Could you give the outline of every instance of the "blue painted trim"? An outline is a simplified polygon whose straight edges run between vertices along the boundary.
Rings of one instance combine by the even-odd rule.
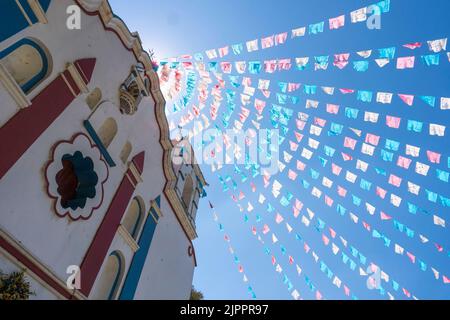
[[[19,33],[24,30],[30,26],[27,20],[20,9],[15,0],[1,0],[0,21],[0,42],[1,42]],[[19,0],[19,2],[30,19],[32,24],[39,23],[38,19],[34,13],[29,5],[27,0]],[[51,2],[51,0],[39,0],[40,5],[44,12],[47,12]]]
[[[134,255],[119,298],[121,300],[133,300],[147,257],[157,225],[157,220],[156,222],[152,216],[153,215],[158,221],[159,217],[153,206],[152,206],[146,220],[142,234],[139,240],[139,249]]]
[[[117,258],[119,267],[117,274],[110,292],[108,298],[108,300],[112,300],[115,292],[119,283],[121,277],[122,271],[123,265],[122,267],[123,262],[122,258],[118,252],[116,251],[115,251],[111,253],[110,256],[114,256]]]
[[[99,149],[101,153],[110,167],[115,167],[116,165],[114,161],[109,153],[106,148],[101,141],[99,137],[89,121],[90,120],[84,120],[83,124],[88,133],[91,137]]]
[[[38,19],[34,13],[32,9],[27,0],[19,0],[19,2],[22,6],[25,12],[28,16],[33,24],[37,23],[39,21]]]
[[[48,73],[49,63],[48,58],[46,53],[39,44],[32,40],[27,38],[24,38],[4,50],[0,52],[0,59],[4,58],[19,48],[25,45],[28,45],[32,47],[37,50],[41,58],[43,63],[43,67],[41,71],[35,76],[26,83],[21,86],[22,89],[25,93],[29,93],[33,87],[34,87],[46,77]]]

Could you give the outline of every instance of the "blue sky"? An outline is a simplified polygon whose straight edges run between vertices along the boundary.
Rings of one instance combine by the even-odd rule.
[[[368,30],[364,24],[350,24],[348,13],[376,1],[346,0],[245,1],[231,0],[221,2],[201,0],[183,1],[109,0],[113,9],[128,25],[131,30],[138,30],[146,48],[154,50],[158,58],[189,54],[268,36],[345,14],[347,19],[345,28],[311,37],[290,40],[284,45],[262,51],[227,57],[225,61],[248,60],[260,60],[328,55],[394,46],[399,47],[406,43],[446,38],[450,30],[448,19],[450,2],[443,0],[416,1],[392,0],[390,13],[382,16],[382,30]],[[275,233],[287,250],[302,267],[304,272],[327,299],[347,299],[342,290],[335,287],[309,255],[305,254],[299,242],[283,226],[274,224],[273,213],[267,213],[264,207],[257,207],[257,194],[252,194],[247,184],[238,187],[248,195],[244,203],[251,201],[256,207],[247,224],[228,194],[222,193],[218,177],[204,166],[205,175],[210,185],[207,199],[213,203],[254,290],[259,299],[292,299],[281,276],[275,272],[269,257],[264,252],[264,248],[251,233],[251,226],[262,226],[255,221],[255,214],[259,213]],[[372,62],[367,73],[357,73],[349,66],[343,71],[331,66],[326,71],[316,72],[312,70],[298,71],[294,68],[290,71],[269,75],[262,73],[253,79],[271,79],[271,90],[275,92],[276,81],[293,82],[367,90],[449,97],[450,63],[443,56],[439,67],[427,67],[417,61],[415,69],[400,71],[391,65],[381,69]],[[302,202],[337,231],[400,284],[422,299],[440,299],[450,297],[450,286],[435,280],[431,271],[421,272],[417,263],[413,266],[405,256],[395,255],[392,250],[373,238],[359,225],[354,225],[347,216],[342,217],[309,194],[300,184],[301,179],[306,179],[325,192],[325,188],[302,172],[296,182],[288,180],[285,173],[275,177]],[[418,198],[407,193],[404,184],[409,180],[449,197],[448,185],[434,178],[434,170],[427,178],[418,176],[411,168],[407,171],[382,161],[379,156],[366,158],[357,152],[342,149],[342,137],[327,137],[324,132],[319,140],[341,151],[350,153],[374,166],[381,167],[404,178],[401,190],[397,190],[372,171],[362,175],[365,179],[384,186],[405,199],[400,208],[394,208],[388,203],[332,175],[328,167],[323,169],[316,157],[308,165],[361,197],[405,224],[418,233],[424,233],[448,249],[450,245],[449,229],[432,225],[432,219],[422,214],[410,215],[404,203],[409,200],[448,220],[449,210],[426,200],[424,190]],[[249,294],[221,232],[213,220],[207,201],[202,201],[197,217],[197,228],[199,237],[195,242],[198,264],[194,278],[194,285],[205,294],[206,299],[249,299]],[[307,228],[292,217],[291,209],[282,207],[277,201],[270,201],[296,231],[303,236],[318,255],[351,290],[360,299],[388,298],[366,288],[365,278],[352,271],[321,242],[320,234],[311,227]],[[332,103],[380,113],[380,118],[387,114],[429,123],[450,124],[449,112],[431,108],[418,101],[410,108],[397,99],[390,105],[358,103],[354,96],[327,96],[320,93],[314,98],[323,104]],[[321,107],[314,111],[306,111],[313,115],[401,142],[404,150],[404,144],[408,143],[423,147],[420,161],[428,164],[424,151],[430,149],[448,155],[449,145],[447,138],[430,137],[425,129],[421,134],[408,132],[404,126],[399,130],[390,129],[381,124],[370,125],[360,120],[349,120],[341,113],[332,119]],[[446,275],[450,275],[450,257],[433,249],[431,244],[424,245],[397,232],[391,225],[367,214],[364,209],[356,209],[348,198],[341,201],[334,191],[327,193],[383,233]],[[298,277],[293,266],[289,265],[278,246],[267,242],[267,246],[274,252],[287,275],[304,299],[314,299],[303,278]],[[396,56],[430,54],[425,46],[417,51],[400,48]],[[304,109],[306,95],[294,94],[301,97],[300,104],[290,107],[296,112]],[[335,163],[355,173],[354,162],[349,166],[336,156]],[[432,166],[448,171],[446,157],[439,166]],[[291,122],[288,138],[292,141],[295,123]],[[271,193],[258,183],[258,192]],[[399,299],[403,294],[391,291]],[[230,175],[234,168],[224,168]]]

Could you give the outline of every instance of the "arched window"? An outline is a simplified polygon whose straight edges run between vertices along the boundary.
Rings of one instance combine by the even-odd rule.
[[[129,157],[132,151],[132,146],[130,142],[128,140],[122,149],[122,150],[120,154],[121,161],[125,164],[126,164]]]
[[[137,240],[144,216],[145,212],[145,203],[141,197],[135,197],[131,202],[126,214],[122,222],[123,226],[134,239]]]
[[[94,297],[93,298],[97,300],[113,300],[117,298],[118,292],[124,273],[125,266],[124,259],[122,253],[118,251],[114,251],[108,257],[99,280],[98,289]]]
[[[86,102],[91,110],[93,110],[101,101],[102,97],[102,93],[100,89],[99,88],[95,88],[88,96],[86,99]]]
[[[108,148],[111,143],[116,135],[118,130],[118,127],[116,122],[113,118],[109,118],[104,121],[98,132],[98,135],[100,140],[105,148]]]
[[[192,198],[194,189],[194,185],[192,177],[189,175],[187,175],[185,181],[184,187],[183,188],[182,199],[187,209],[188,209]]]
[[[0,52],[0,62],[26,94],[29,92],[46,78],[50,72],[50,58],[44,46],[36,41],[31,39],[26,38],[21,40],[10,47]]]

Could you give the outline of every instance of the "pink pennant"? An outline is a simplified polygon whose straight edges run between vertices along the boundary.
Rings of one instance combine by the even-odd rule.
[[[302,171],[304,171],[306,167],[306,164],[298,160],[297,161],[297,170]]]
[[[219,48],[219,55],[221,58],[228,55],[229,53],[229,48],[228,46],[224,46],[226,47]]]
[[[347,296],[350,296],[350,289],[346,286],[344,284],[344,291]]]
[[[299,141],[299,144],[302,140],[304,136],[304,135],[301,134],[297,132],[295,132],[295,136],[298,143]]]
[[[346,189],[340,186],[338,186],[338,192],[339,196],[340,196],[344,198],[346,197],[347,191]]]
[[[383,212],[380,212],[381,218],[381,220],[391,220],[392,218],[392,217]]]
[[[335,54],[334,57],[334,63],[333,61],[334,66],[335,66],[340,69],[343,69],[348,65],[349,61],[350,54],[348,53],[344,53],[342,54]]]
[[[407,57],[401,57],[397,59],[397,69],[401,70],[404,69],[410,69],[414,68],[415,60],[415,56],[411,56]]]
[[[324,235],[322,235],[322,239],[325,245],[327,246],[328,245],[330,241],[329,238]]]
[[[380,136],[378,136],[368,133],[366,136],[365,142],[375,146],[378,146],[380,138]]]
[[[401,167],[405,169],[409,169],[410,166],[412,162],[412,160],[408,158],[402,157],[404,156],[400,156],[398,157],[397,166]]]
[[[439,164],[440,164],[441,156],[441,154],[434,152],[428,150],[427,153],[428,160],[432,163]]]
[[[330,234],[333,239],[336,238],[336,232],[331,228],[329,228],[329,230]]]
[[[294,264],[294,260],[292,256],[289,256],[289,264],[292,264],[290,265]]]
[[[341,152],[342,157],[344,161],[349,161],[353,160],[353,157],[351,155]]]
[[[355,92],[355,90],[351,89],[346,89],[340,88],[342,89],[338,89],[340,90],[342,94],[351,94]]]
[[[409,252],[407,252],[407,255],[411,262],[412,263],[414,264],[415,262],[416,257],[412,254]]]
[[[363,226],[366,230],[370,232],[371,230],[371,226],[367,223],[363,221]]]
[[[265,38],[263,38],[261,39],[262,49],[266,49],[274,46],[274,37],[273,35]]]
[[[413,50],[421,47],[423,45],[419,42],[415,42],[417,43],[411,43],[403,45],[403,47]]]
[[[337,165],[333,163],[332,164],[332,170],[333,174],[334,174],[338,176],[339,176],[342,170],[342,168]]]
[[[287,39],[288,33],[286,32],[278,34],[275,37],[275,45],[280,45],[285,43]]]
[[[450,283],[450,279],[448,277],[444,276],[443,275],[443,280],[444,284],[449,284]]]
[[[402,101],[406,103],[407,105],[412,106],[414,101],[414,95],[398,94],[398,95]]]
[[[316,299],[318,300],[322,300],[323,296],[322,295],[319,291],[316,291]]]
[[[329,26],[330,30],[333,30],[338,29],[344,27],[345,23],[345,15],[341,15],[341,16],[334,18],[330,18],[329,21]]]
[[[227,74],[231,73],[232,69],[232,64],[229,62],[221,62],[221,67],[223,72]]]
[[[333,199],[326,195],[325,198],[325,202],[327,206],[332,207],[333,205],[333,201],[334,203]]]
[[[290,180],[295,181],[297,177],[297,173],[290,169],[289,168],[288,176]]]
[[[265,71],[267,73],[274,73],[278,67],[277,60],[267,60],[269,61],[264,61]]]
[[[344,147],[349,148],[353,150],[355,149],[357,142],[356,140],[348,137],[345,137],[344,143]],[[344,159],[345,161],[345,158]]]
[[[394,185],[392,186],[400,187],[402,180],[401,178],[395,175],[391,174],[389,178],[389,184]]]
[[[376,192],[376,193],[381,199],[385,199],[387,192],[386,190],[378,186],[377,185]]]
[[[315,117],[314,120],[314,124],[315,124],[323,128],[324,127],[325,127],[327,121],[323,119]]]
[[[398,129],[400,125],[401,119],[401,118],[390,116],[386,116],[386,124],[388,127]]]
[[[288,92],[293,92],[299,89],[301,85],[300,83],[288,83]]]
[[[339,110],[339,106],[337,105],[331,104],[327,104],[327,112],[331,114],[338,114]]]

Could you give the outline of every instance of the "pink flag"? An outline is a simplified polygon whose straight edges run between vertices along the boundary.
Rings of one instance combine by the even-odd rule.
[[[342,168],[337,165],[333,163],[332,164],[332,170],[333,174],[334,174],[338,176],[339,176],[342,170]]]
[[[265,71],[265,72],[270,73],[274,73],[276,71],[278,64],[277,65],[277,60],[267,60],[269,61],[264,61]]]
[[[292,256],[289,256],[289,264],[291,264],[291,266],[294,262],[294,260]]]
[[[229,62],[221,62],[221,67],[223,72],[227,74],[231,73],[232,69],[232,64]]]
[[[398,94],[398,95],[402,101],[406,103],[407,105],[412,106],[414,101],[414,95]]]
[[[373,145],[376,146],[378,145],[380,138],[380,136],[378,136],[368,133],[366,136],[365,142]]]
[[[325,201],[326,205],[328,205],[330,207],[334,206],[333,205],[333,201],[334,203],[333,198],[332,200],[329,196],[325,196]]]
[[[274,46],[274,37],[273,35],[265,38],[263,38],[261,39],[262,49],[264,49],[269,48]]]
[[[322,235],[322,239],[325,245],[327,246],[328,245],[330,241],[329,238],[324,235]]]
[[[295,181],[297,177],[297,173],[290,169],[289,168],[288,176],[290,180]]]
[[[391,174],[389,178],[389,183],[392,185],[397,186],[395,187],[400,187],[402,180],[401,178],[392,174]]]
[[[329,24],[330,30],[338,29],[342,27],[344,27],[345,23],[345,15],[341,15],[341,16],[334,18],[329,19]]]
[[[409,252],[407,252],[407,255],[412,263],[414,264],[415,263],[415,259],[416,259],[414,255]]]
[[[340,186],[338,186],[338,195],[345,198],[347,193],[347,190],[344,188]]]
[[[441,156],[441,154],[434,152],[428,150],[427,153],[428,160],[432,163],[439,164],[440,164]]]
[[[306,243],[304,243],[304,249],[307,254],[310,250],[310,248],[308,244]]]
[[[447,277],[443,275],[443,280],[444,284],[449,284],[450,283],[450,279]]]
[[[325,127],[327,121],[323,119],[315,117],[314,120],[314,124],[315,124],[322,127],[322,128]]]
[[[401,118],[390,116],[386,116],[386,124],[388,127],[398,129],[400,125],[401,119]]]
[[[327,112],[331,114],[338,114],[339,110],[339,106],[337,105],[331,104],[327,104]]]
[[[302,210],[303,207],[303,203],[297,199],[295,201],[295,208],[299,209],[297,210]]]
[[[304,136],[304,135],[301,134],[297,132],[295,132],[295,134],[297,142],[301,142]]]
[[[408,297],[411,297],[411,295],[408,290],[407,290],[404,288],[402,289],[404,294]]]
[[[293,92],[299,89],[301,85],[300,83],[288,83],[288,92]]]
[[[289,141],[290,145],[290,150],[294,152],[297,151],[299,145],[298,144],[293,142],[294,141]]]
[[[341,152],[342,157],[344,161],[349,161],[353,160],[353,157],[351,155]]]
[[[344,291],[347,296],[350,296],[350,289],[346,286],[344,284]]]
[[[263,111],[266,106],[266,102],[262,100],[256,99],[255,100],[255,107],[259,114],[261,115],[263,112]]]
[[[412,162],[412,160],[408,158],[402,157],[404,156],[400,156],[398,157],[397,166],[401,167],[405,169],[409,169],[410,166]]]
[[[331,228],[329,228],[329,230],[330,234],[333,239],[336,238],[336,234],[337,235],[335,231]]]
[[[291,59],[280,59],[282,60],[278,60],[278,67],[280,70],[284,70],[286,71],[290,70],[292,65],[291,63]]]
[[[268,225],[266,223],[263,228],[263,234],[265,235],[270,232],[270,229]]]
[[[323,298],[321,293],[318,291],[316,291],[316,299],[318,300],[322,300],[322,298]]]
[[[277,224],[279,224],[284,221],[284,218],[278,213],[277,212],[276,218],[275,220]]]
[[[284,33],[283,33],[275,35],[275,45],[285,44],[284,43],[286,42],[288,33],[286,32]]]
[[[342,89],[338,89],[340,90],[342,94],[351,94],[355,92],[355,90],[351,89],[346,89],[340,88]]]
[[[363,221],[363,225],[366,230],[370,232],[371,230],[371,228],[369,224]]]
[[[349,61],[350,54],[348,53],[345,53],[341,54],[335,54],[334,57],[334,66],[339,67],[337,68],[342,69],[344,68],[348,65]]]
[[[354,139],[347,137],[345,137],[344,143],[344,147],[349,148],[353,150],[354,150],[357,143],[358,142]]]
[[[297,169],[300,171],[304,171],[306,167],[306,166],[307,165],[302,162],[298,160],[297,161]]]
[[[304,128],[306,124],[307,123],[298,119],[296,119],[296,122],[298,130],[304,130]]]
[[[412,56],[408,57],[401,57],[397,59],[397,69],[409,69],[414,68],[415,60],[415,56]]]
[[[219,48],[219,55],[221,58],[228,55],[229,51],[229,47],[228,46],[224,46],[226,47]]]
[[[419,42],[415,42],[417,43],[411,43],[403,45],[403,47],[413,50],[417,48],[419,48],[423,45]]]
[[[391,220],[392,218],[392,217],[383,212],[380,213],[381,217],[381,220]]]
[[[382,187],[377,186],[376,190],[376,194],[382,199],[385,199],[385,197],[387,193],[387,191],[386,190],[381,188]]]

